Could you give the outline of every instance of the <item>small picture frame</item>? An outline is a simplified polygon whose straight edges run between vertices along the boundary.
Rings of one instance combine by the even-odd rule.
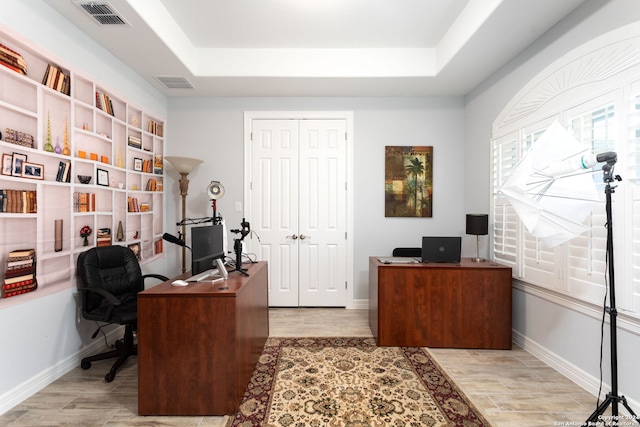
[[[44,166],[40,164],[32,163],[24,161],[22,167],[22,177],[26,178],[42,180],[44,179]]]
[[[106,170],[98,168],[97,171],[97,185],[105,186],[109,186],[109,172]]]
[[[139,243],[132,243],[134,244],[129,244],[128,246],[132,251],[135,255],[138,260],[141,260],[141,256],[140,245]]]
[[[10,176],[12,175],[13,157],[11,154],[4,153],[2,156],[2,169],[1,171],[2,175],[6,175]]]
[[[23,168],[23,164],[27,161],[27,157],[25,154],[17,153],[14,152],[12,158],[12,176],[21,177],[22,175]]]
[[[141,158],[134,158],[134,160],[133,169],[136,171],[141,172],[143,168],[143,163]]]

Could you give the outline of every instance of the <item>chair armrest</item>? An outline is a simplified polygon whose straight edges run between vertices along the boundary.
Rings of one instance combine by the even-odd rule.
[[[168,281],[169,279],[168,277],[158,274],[147,274],[142,276],[143,282],[148,278],[154,278],[164,282],[164,281]]]
[[[78,288],[79,293],[80,292],[93,292],[98,294],[104,298],[110,303],[114,305],[120,305],[121,301],[116,298],[113,294],[101,288]]]

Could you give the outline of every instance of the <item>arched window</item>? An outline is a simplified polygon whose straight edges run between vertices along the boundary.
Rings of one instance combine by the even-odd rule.
[[[600,164],[594,168],[593,178],[599,188],[601,201],[592,211],[585,223],[590,230],[560,246],[549,248],[527,231],[508,202],[498,191],[517,163],[542,133],[556,120],[587,148],[593,152],[615,151],[618,155],[614,173],[622,178],[612,195],[617,307],[640,317],[640,22],[608,33],[576,49],[554,62],[527,84],[510,102],[494,122],[492,145],[492,191],[491,214],[493,227],[492,252],[494,259],[513,268],[515,279],[533,292],[537,290],[563,303],[574,304],[585,301],[600,305],[603,301],[606,285],[606,231],[604,203],[604,187]]]

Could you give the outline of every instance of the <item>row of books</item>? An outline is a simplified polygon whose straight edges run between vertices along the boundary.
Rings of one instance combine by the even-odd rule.
[[[128,212],[140,212],[140,208],[139,203],[137,198],[132,197],[128,197],[127,199],[128,205]]]
[[[17,190],[5,189],[0,191],[0,212],[7,213],[37,213],[37,190]]]
[[[59,92],[68,95],[70,95],[71,78],[69,73],[65,72],[58,67],[52,64],[48,64],[44,75],[42,80],[42,84]]]
[[[155,120],[150,120],[148,124],[148,128],[147,131],[161,137],[163,136],[163,127],[162,123],[154,121]]]
[[[147,182],[145,190],[148,191],[156,191],[160,192],[163,191],[163,181],[161,180],[153,179],[149,179]]]
[[[101,228],[97,230],[97,236],[96,234],[97,241],[96,245],[100,247],[101,246],[109,246],[112,244],[111,233],[111,229],[109,228]]]
[[[73,197],[73,206],[74,212],[92,212],[96,211],[96,195],[93,193],[86,193],[74,192]]]
[[[163,172],[163,156],[161,155],[154,155],[154,164],[153,173],[156,174],[160,174],[160,176]]]
[[[113,104],[110,98],[107,94],[96,91],[96,107],[100,109],[110,115],[115,116],[113,108]]]
[[[2,297],[5,298],[33,291],[37,289],[36,266],[36,257],[34,249],[23,249],[12,251],[7,255],[4,279],[2,286]]]
[[[150,160],[143,159],[142,162],[142,170],[140,171],[147,173],[152,173],[153,171],[153,162]]]
[[[71,162],[69,161],[60,161],[59,164],[58,171],[56,177],[56,181],[58,182],[62,182],[69,183],[71,180],[71,175],[70,171],[71,167]]]
[[[164,253],[163,252],[163,240],[161,239],[159,239],[154,242],[155,255],[156,254]]]
[[[21,54],[6,46],[0,43],[0,64],[19,73],[23,75],[27,75],[27,64]]]

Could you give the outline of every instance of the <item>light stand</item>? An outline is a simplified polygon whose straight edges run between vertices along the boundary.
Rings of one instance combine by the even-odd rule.
[[[203,160],[192,158],[167,156],[165,160],[169,161],[177,172],[180,174],[181,178],[179,179],[180,193],[182,200],[182,218],[181,223],[182,225],[181,238],[186,239],[186,225],[185,221],[186,215],[186,197],[188,194],[188,189],[189,183],[188,176]],[[182,273],[186,273],[186,247],[182,245]]]
[[[483,262],[486,260],[484,258],[480,258],[479,253],[479,235],[488,235],[488,214],[466,214],[466,234],[472,235],[476,235],[476,246],[477,250],[476,254],[477,256],[472,260],[475,262]]]
[[[616,157],[606,163],[602,168],[604,176],[603,180],[606,184],[605,190],[606,200],[607,252],[609,283],[610,307],[605,307],[605,311],[609,313],[610,321],[610,341],[611,363],[611,391],[587,420],[584,425],[597,425],[596,422],[601,422],[600,417],[610,404],[613,425],[618,425],[618,403],[620,402],[627,409],[634,420],[637,420],[636,415],[628,404],[626,398],[618,395],[617,349],[617,312],[615,300],[614,259],[611,195],[615,188],[610,185],[614,180],[621,181],[620,175],[612,175]]]

